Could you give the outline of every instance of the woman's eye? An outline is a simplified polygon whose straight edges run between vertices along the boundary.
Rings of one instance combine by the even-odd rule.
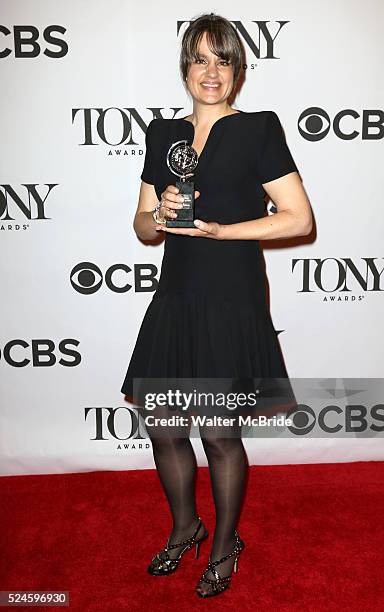
[[[230,62],[226,60],[222,60],[221,59],[220,64],[223,64],[229,66],[230,64]],[[197,63],[203,62],[205,61],[204,58],[198,58],[194,61]]]

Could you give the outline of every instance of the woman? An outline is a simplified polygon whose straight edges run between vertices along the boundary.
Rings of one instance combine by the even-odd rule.
[[[193,99],[193,113],[183,119],[152,119],[146,131],[146,155],[134,228],[140,239],[152,240],[161,232],[165,232],[165,249],[158,287],[144,317],[121,391],[132,398],[134,377],[230,377],[236,380],[245,377],[287,377],[286,372],[266,303],[265,284],[259,241],[309,234],[312,224],[310,207],[293,159],[285,142],[278,116],[272,111],[246,112],[233,109],[228,102],[239,80],[243,51],[237,32],[229,21],[212,13],[195,18],[183,35],[180,62],[182,78]],[[234,424],[235,435],[200,425],[200,435],[209,465],[216,515],[215,530],[208,565],[195,588],[200,597],[216,596],[228,587],[244,544],[236,530],[243,496],[247,461],[240,433]],[[165,575],[175,571],[184,552],[196,544],[196,557],[200,542],[207,538],[208,533],[196,510],[195,490],[196,460],[188,434],[189,425],[171,431],[154,425],[147,427],[152,443],[155,463],[172,513],[173,529],[164,548],[153,559],[147,570],[153,575]],[[165,162],[171,144],[185,139],[198,153],[198,165],[195,171],[195,228],[172,228],[165,225],[165,220],[176,218],[183,199],[175,185],[176,179]],[[265,191],[271,198],[279,211],[271,216],[264,216]],[[166,414],[168,408],[158,407],[159,414]]]

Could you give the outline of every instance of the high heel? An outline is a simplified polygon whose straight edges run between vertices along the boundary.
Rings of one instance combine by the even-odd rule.
[[[153,557],[151,563],[147,568],[149,573],[156,576],[163,575],[167,575],[174,572],[178,568],[181,558],[184,553],[195,545],[195,559],[199,559],[199,549],[201,542],[205,540],[209,535],[199,516],[198,519],[198,524],[193,536],[183,541],[169,545],[169,537],[165,547]],[[183,549],[177,557],[173,559],[169,557],[168,551],[179,547],[183,545]],[[198,540],[196,537],[202,525],[204,528],[204,533]]]
[[[212,590],[205,593],[200,592],[197,584],[196,593],[201,597],[209,597],[217,595],[226,590],[230,585],[231,579],[231,575],[222,577],[217,571],[216,566],[217,566],[231,557],[235,555],[233,570],[236,574],[238,570],[238,560],[240,554],[245,547],[245,543],[239,536],[235,529],[235,546],[232,552],[218,560],[211,563],[211,557],[209,558],[209,562],[199,582],[205,582],[212,586]],[[215,577],[216,578],[211,579],[206,576],[210,570]]]
[[[208,537],[208,531],[200,540],[196,541],[195,550],[195,559],[198,559],[199,557],[199,551],[200,543]]]

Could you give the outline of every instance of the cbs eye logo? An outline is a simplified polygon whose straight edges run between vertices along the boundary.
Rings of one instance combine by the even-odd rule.
[[[288,428],[293,434],[301,436],[306,435],[312,431],[316,424],[316,415],[313,409],[305,405],[300,405],[299,409],[295,408],[287,414],[287,418],[291,418],[292,424]]]
[[[74,290],[84,295],[88,295],[96,293],[102,286],[104,282],[108,289],[116,293],[125,293],[132,289],[133,285],[126,281],[127,275],[132,273],[135,292],[154,292],[159,284],[156,278],[158,270],[154,264],[134,264],[134,271],[128,265],[120,263],[110,266],[103,275],[102,270],[95,264],[91,262],[81,262],[74,267],[70,274],[70,282]]]
[[[362,115],[353,109],[345,109],[338,112],[332,121],[330,117],[326,111],[319,107],[310,107],[302,112],[298,120],[298,130],[302,137],[308,141],[315,142],[322,140],[327,136],[331,129],[337,137],[343,140],[352,140],[356,138],[360,135],[362,140],[378,140],[384,138],[384,111],[380,109],[363,110]]]

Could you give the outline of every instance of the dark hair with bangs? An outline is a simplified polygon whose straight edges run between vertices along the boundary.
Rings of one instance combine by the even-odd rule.
[[[231,23],[225,18],[212,13],[210,14],[204,14],[192,21],[184,33],[181,44],[180,62],[179,66],[181,75],[184,82],[186,81],[189,67],[190,64],[198,59],[198,45],[205,31],[207,34],[207,43],[211,51],[219,57],[230,63],[233,68],[233,91],[239,78],[242,65],[243,53],[243,48],[238,33]]]

